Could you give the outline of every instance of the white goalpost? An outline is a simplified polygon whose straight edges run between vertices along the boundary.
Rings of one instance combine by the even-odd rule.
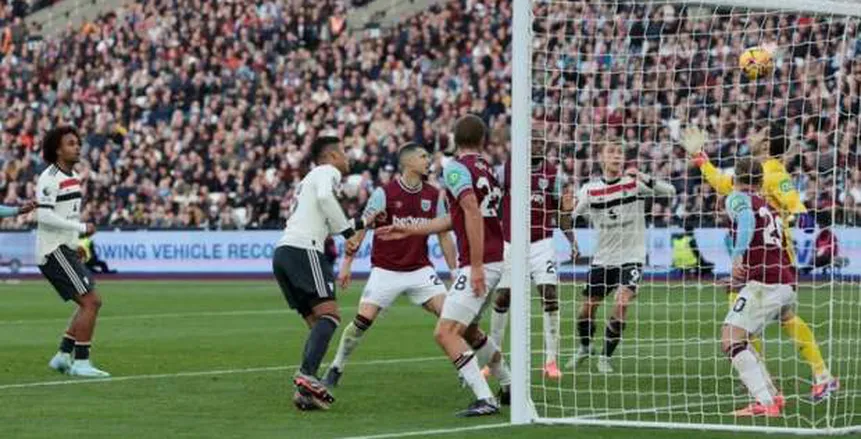
[[[511,422],[772,432],[816,435],[861,432],[861,4],[858,0],[513,0],[511,165],[511,302],[510,363],[512,374]],[[731,267],[727,243],[730,226],[720,197],[679,145],[683,128],[695,125],[710,135],[704,150],[720,172],[731,173],[735,159],[751,155],[750,139],[758,129],[781,125],[792,148],[779,158],[789,174],[791,185],[807,208],[782,226],[791,232],[800,278],[795,312],[814,333],[825,365],[840,382],[840,389],[819,401],[810,392],[818,380],[796,333],[775,318],[762,334],[760,356],[785,402],[781,416],[742,418],[732,412],[753,401],[721,348],[721,326],[730,307],[727,281]],[[602,176],[596,145],[601,142],[623,145],[626,166],[673,184],[677,196],[646,198],[647,255],[636,297],[628,310],[621,341],[611,358],[613,372],[598,372],[595,356],[572,368],[564,367],[580,345],[577,321],[597,233],[586,216],[574,223],[580,254],[574,261],[564,235],[556,230],[560,332],[558,363],[562,379],[545,377],[541,298],[530,281],[530,206],[532,196],[547,188],[530,187],[533,159],[550,161],[563,173],[568,190],[578,190],[588,181]],[[740,54],[751,47],[762,47],[772,55],[774,69],[758,78],[747,78],[738,65]],[[594,348],[600,352],[615,296],[608,294],[595,316]],[[684,265],[681,248],[695,241],[696,266]],[[834,236],[835,246],[825,246],[826,236]],[[538,158],[534,142],[545,145]]]

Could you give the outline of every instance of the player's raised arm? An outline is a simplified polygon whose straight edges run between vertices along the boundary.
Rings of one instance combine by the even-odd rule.
[[[695,127],[687,127],[682,134],[681,143],[693,162],[700,170],[707,183],[715,189],[718,194],[723,195],[728,195],[733,189],[733,180],[731,175],[723,173],[710,163],[707,155],[702,149],[708,139],[706,133]]]
[[[57,180],[44,175],[38,179],[37,188],[38,199],[37,202],[36,219],[38,223],[58,229],[67,230],[73,230],[85,234],[91,234],[95,231],[93,226],[77,221],[67,219],[55,213],[54,209],[59,188]]]
[[[652,177],[633,168],[629,173],[632,177],[638,179],[638,189],[641,194],[645,194],[663,197],[671,197],[675,195],[676,191],[674,186],[668,182]]]
[[[331,167],[326,175],[317,182],[316,187],[316,194],[318,203],[326,218],[333,230],[341,231],[353,228],[347,218],[340,205],[335,192],[336,185],[340,183],[341,178],[341,174],[336,168]]]

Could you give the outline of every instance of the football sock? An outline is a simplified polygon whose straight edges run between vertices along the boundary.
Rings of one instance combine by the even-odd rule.
[[[330,341],[339,323],[336,317],[328,315],[323,315],[317,321],[312,328],[309,334],[305,345],[303,359],[300,370],[302,374],[316,376],[318,370],[321,362],[326,353]]]
[[[68,334],[64,334],[62,338],[58,349],[60,353],[70,354],[73,352],[75,345],[75,339]]]
[[[595,332],[595,327],[594,322],[590,319],[580,319],[577,323],[578,334],[580,339],[580,343],[582,348],[589,348],[590,344]]]
[[[814,334],[806,322],[799,317],[796,316],[780,324],[784,331],[794,342],[801,356],[810,367],[817,382],[821,382],[832,378],[826,366],[815,338]]]
[[[74,360],[88,360],[90,357],[90,353],[91,343],[87,342],[86,343],[80,342],[76,342],[74,346]]]
[[[458,356],[453,362],[463,380],[467,383],[475,395],[477,399],[489,399],[493,400],[493,395],[491,389],[482,375],[474,354],[472,351],[466,351]]]
[[[624,322],[618,320],[612,316],[609,320],[605,329],[604,352],[604,356],[611,357],[621,340],[622,332],[624,328]]]
[[[490,329],[490,337],[496,346],[503,346],[505,333],[508,319],[508,308],[505,309],[494,307],[491,314]]]
[[[738,373],[740,378],[751,394],[757,401],[765,405],[772,405],[774,402],[774,396],[771,389],[771,382],[766,370],[757,357],[748,347],[746,343],[740,343],[733,346],[729,354],[731,357],[732,365]]]
[[[557,360],[557,349],[559,337],[559,321],[558,308],[551,311],[544,311],[543,321],[545,353],[545,363],[554,362]]]
[[[493,356],[498,349],[492,339],[491,339],[485,334],[484,337],[478,341],[475,345],[471,346],[475,355],[477,363],[480,368],[489,364]]]
[[[362,338],[366,330],[370,328],[373,322],[358,314],[353,321],[349,323],[342,333],[336,355],[331,366],[342,372],[349,357],[358,345]]]

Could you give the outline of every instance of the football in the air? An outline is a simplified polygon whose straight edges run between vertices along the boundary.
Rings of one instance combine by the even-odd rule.
[[[754,80],[769,75],[773,70],[774,64],[771,52],[761,47],[753,47],[746,50],[742,53],[739,59],[739,65],[741,69],[750,80]]]

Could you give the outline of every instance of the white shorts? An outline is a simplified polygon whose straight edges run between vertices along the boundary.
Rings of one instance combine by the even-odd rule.
[[[778,320],[783,310],[794,306],[796,302],[796,293],[791,285],[774,284],[770,285],[754,282],[750,282],[741,289],[737,299],[725,318],[724,323],[746,330],[750,334],[758,335],[769,323]]]
[[[400,295],[405,294],[413,304],[422,305],[436,295],[446,295],[446,288],[433,268],[428,266],[410,272],[399,272],[373,267],[364,289],[360,303],[369,303],[384,309],[389,307]]]
[[[477,297],[473,292],[470,281],[471,270],[469,266],[460,268],[446,297],[441,313],[441,318],[457,321],[465,325],[469,325],[478,322],[484,310],[490,302],[491,293],[497,286],[502,275],[503,266],[502,262],[484,264],[486,292],[483,296]]]
[[[556,285],[557,281],[557,264],[552,237],[530,244],[530,274],[532,282],[536,285]],[[506,242],[504,245],[504,267],[502,277],[497,288],[504,289],[510,289],[511,283],[511,275],[510,244]]]

